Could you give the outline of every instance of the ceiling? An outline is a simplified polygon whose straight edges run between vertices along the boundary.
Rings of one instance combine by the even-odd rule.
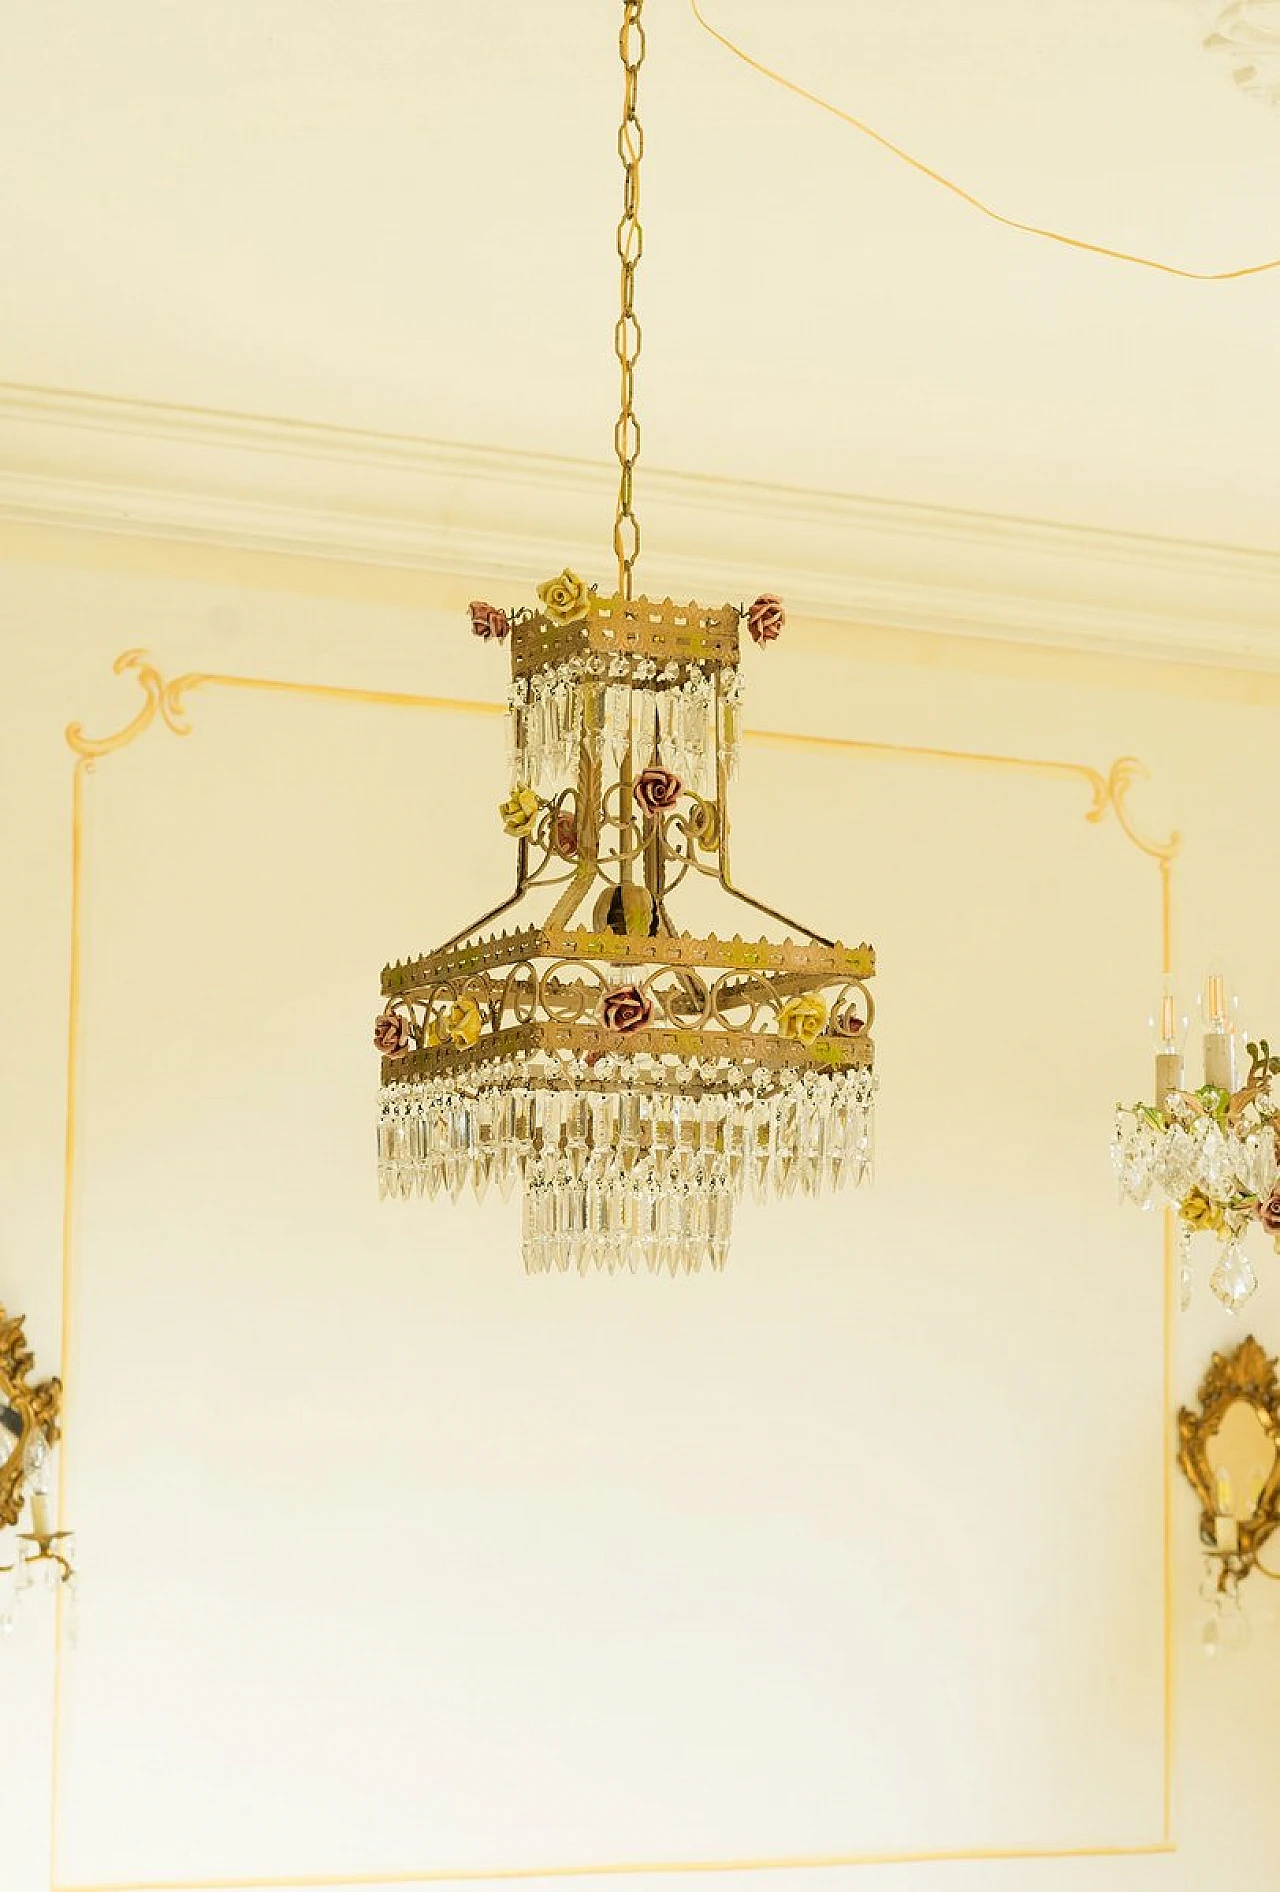
[[[174,7],[169,0],[56,0],[8,12],[0,77],[0,167],[21,185],[0,197],[2,379],[8,382],[596,459],[609,452],[615,395],[613,230],[618,208],[616,4],[581,0],[529,8],[503,0],[226,0],[216,8]],[[753,73],[701,31],[686,0],[649,0],[640,401],[647,463],[673,470],[1280,550],[1280,273],[1211,286],[1123,266],[997,228],[828,116]],[[765,61],[874,124],[1008,214],[1203,270],[1280,255],[1280,115],[1245,99],[1202,45],[1196,0],[912,0],[704,0],[708,17]]]

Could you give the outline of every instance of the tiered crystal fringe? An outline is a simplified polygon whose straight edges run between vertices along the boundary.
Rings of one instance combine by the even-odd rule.
[[[469,1185],[480,1198],[495,1181],[505,1195],[518,1180],[525,1190],[524,1259],[531,1273],[555,1268],[694,1271],[705,1263],[720,1269],[727,1256],[735,1201],[749,1188],[757,1195],[817,1192],[866,1179],[872,1168],[874,1079],[871,1073],[753,1073],[712,1063],[674,1068],[668,1062],[638,1076],[621,1063],[601,1073],[533,1060],[480,1067],[465,1076],[384,1086],[380,1099],[379,1170],[381,1193],[402,1197],[445,1189],[455,1200]]]
[[[591,661],[576,659],[518,681],[511,688],[511,787],[529,786],[541,794],[553,794],[562,783],[575,780],[581,744],[584,740],[584,684],[592,674],[604,681],[603,732],[608,751],[615,765],[637,739],[647,751],[650,742],[668,766],[695,792],[714,791],[718,741],[729,775],[737,770],[741,692],[739,672],[726,671],[721,680],[721,722],[717,733],[716,684],[710,674],[685,675],[674,662],[661,670],[650,663],[651,678],[646,688],[628,681],[632,673],[624,664],[613,678],[606,658]]]

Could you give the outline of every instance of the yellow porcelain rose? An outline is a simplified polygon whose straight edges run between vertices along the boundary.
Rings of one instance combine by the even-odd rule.
[[[785,1003],[779,1011],[777,1025],[779,1035],[810,1046],[823,1031],[827,1022],[828,1010],[826,1002],[816,993],[805,993],[792,998]]]
[[[1219,1232],[1225,1224],[1222,1207],[1210,1199],[1197,1189],[1193,1189],[1182,1202],[1179,1212],[1180,1218],[1190,1229],[1196,1231]]]
[[[531,788],[521,787],[507,800],[500,804],[499,810],[505,832],[515,838],[526,838],[531,834],[536,823],[541,804],[536,793]]]
[[[721,836],[721,819],[718,803],[695,795],[689,819],[689,827],[697,846],[707,851],[714,851],[719,847]]]
[[[546,616],[553,624],[563,625],[579,620],[586,614],[590,589],[577,574],[566,568],[560,575],[537,586],[537,594]]]
[[[483,1021],[479,1005],[473,998],[463,997],[454,1004],[445,1019],[445,1031],[450,1042],[460,1046],[474,1046],[481,1033]]]

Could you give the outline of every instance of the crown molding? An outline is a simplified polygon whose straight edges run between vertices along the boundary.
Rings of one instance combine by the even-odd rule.
[[[0,383],[0,519],[428,571],[483,583],[520,583],[569,563],[600,577],[612,519],[613,475],[607,464]],[[1280,671],[1280,554],[652,470],[645,472],[645,515],[648,588],[671,595],[746,598],[765,588],[782,593],[795,613],[869,628],[989,639],[1130,657]]]

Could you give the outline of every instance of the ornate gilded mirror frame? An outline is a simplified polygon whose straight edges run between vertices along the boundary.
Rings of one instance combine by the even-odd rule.
[[[1200,1411],[1183,1407],[1178,1414],[1179,1463],[1201,1503],[1200,1538],[1211,1558],[1219,1559],[1219,1586],[1225,1590],[1257,1569],[1269,1576],[1275,1574],[1260,1563],[1261,1548],[1280,1527],[1280,1383],[1276,1363],[1251,1335],[1228,1355],[1215,1353],[1199,1389]]]
[[[26,1343],[23,1317],[8,1317],[0,1305],[0,1530],[18,1523],[23,1507],[27,1472],[28,1447],[40,1435],[50,1449],[57,1441],[61,1386],[57,1378],[34,1384],[30,1378],[35,1359]]]

